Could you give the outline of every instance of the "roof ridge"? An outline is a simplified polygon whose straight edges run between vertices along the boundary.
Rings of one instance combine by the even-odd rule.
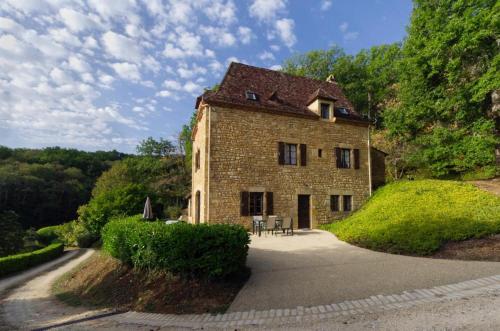
[[[233,64],[236,65],[244,66],[257,69],[259,70],[268,71],[285,75],[291,77],[301,79],[305,79],[317,82],[332,84],[339,86],[338,85],[336,81],[329,82],[329,81],[313,78],[305,76],[301,76],[288,73],[287,72],[270,69],[269,68],[259,67],[239,62],[236,62],[232,61],[227,71],[229,70]],[[228,74],[227,73],[226,71],[226,74],[224,77]],[[222,86],[222,81],[221,84]]]

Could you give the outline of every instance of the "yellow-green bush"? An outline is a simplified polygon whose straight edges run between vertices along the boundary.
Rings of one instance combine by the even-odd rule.
[[[8,256],[0,258],[0,276],[6,275],[12,273],[24,270],[37,265],[54,259],[62,254],[65,246],[61,243],[54,243],[46,247],[32,252],[13,255]]]
[[[378,190],[370,200],[358,211],[346,219],[326,226],[325,229],[334,233],[342,240],[371,249],[399,253],[426,255],[438,250],[441,245],[448,241],[457,241],[500,233],[500,198],[466,183],[453,181],[431,180],[419,180],[417,181],[402,181],[389,184]]]

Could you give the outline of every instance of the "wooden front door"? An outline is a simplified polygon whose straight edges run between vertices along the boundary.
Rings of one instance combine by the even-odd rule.
[[[298,195],[298,228],[310,228],[310,196],[308,195]]]

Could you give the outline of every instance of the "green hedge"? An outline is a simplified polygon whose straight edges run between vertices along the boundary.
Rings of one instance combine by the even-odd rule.
[[[60,225],[56,225],[54,226],[49,226],[38,229],[36,232],[38,236],[39,241],[45,245],[48,245],[55,241],[55,240],[59,238]]]
[[[242,226],[222,224],[210,225],[194,225],[183,223],[167,225],[162,222],[149,222],[141,221],[139,215],[122,219],[114,220],[105,225],[102,232],[103,248],[113,256],[138,268],[163,269],[184,275],[217,279],[242,271],[245,267],[248,250],[249,238],[248,234]]]
[[[28,253],[24,253],[0,258],[0,276],[6,275],[12,273],[24,270],[36,265],[49,261],[61,255],[64,249],[64,245],[60,243],[54,243],[44,248]]]

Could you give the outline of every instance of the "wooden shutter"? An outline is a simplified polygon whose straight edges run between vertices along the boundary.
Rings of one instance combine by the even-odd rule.
[[[335,149],[336,165],[336,167],[339,168],[341,167],[341,148],[337,147]]]
[[[360,161],[359,159],[360,153],[359,149],[353,149],[354,161],[354,169],[359,169],[360,167]]]
[[[306,166],[307,164],[307,148],[305,144],[300,144],[300,154],[301,166]]]
[[[266,215],[273,215],[274,211],[273,204],[273,192],[266,192]]]
[[[280,165],[284,165],[285,163],[285,143],[283,142],[279,142],[278,145],[278,162]]]
[[[244,191],[242,192],[241,193],[241,200],[240,204],[241,210],[241,216],[249,216],[249,193],[250,192]]]

